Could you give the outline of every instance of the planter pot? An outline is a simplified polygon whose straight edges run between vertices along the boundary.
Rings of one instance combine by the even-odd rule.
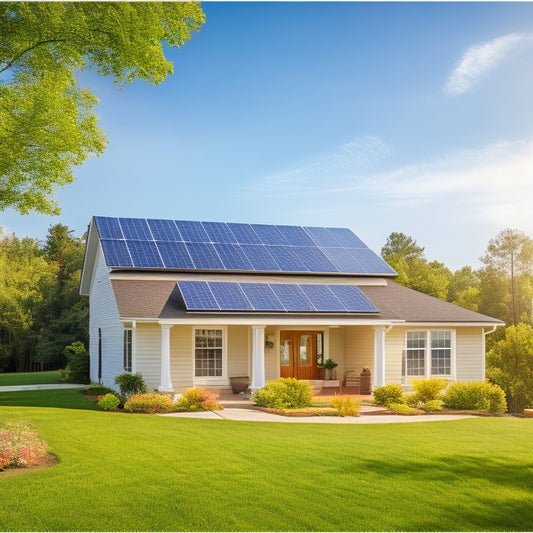
[[[325,375],[324,379],[328,380],[332,380],[336,379],[336,368],[332,368],[334,369],[325,369]]]

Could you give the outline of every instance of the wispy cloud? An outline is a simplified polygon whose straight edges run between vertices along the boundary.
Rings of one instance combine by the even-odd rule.
[[[391,153],[391,147],[377,136],[361,136],[354,139],[325,154],[318,155],[288,169],[263,177],[252,186],[254,192],[277,195],[281,192],[284,194],[313,192],[326,189],[333,190],[352,185],[356,175],[370,173],[376,163],[389,157]]]
[[[464,54],[448,80],[445,88],[445,92],[451,95],[459,95],[469,91],[482,76],[499,65],[510,52],[522,45],[533,42],[533,34],[519,34],[513,33],[508,35],[502,36],[485,43],[480,44],[470,47]]]

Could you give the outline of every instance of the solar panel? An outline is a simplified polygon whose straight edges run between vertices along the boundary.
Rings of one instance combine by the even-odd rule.
[[[166,220],[148,219],[148,224],[155,241],[179,242],[183,240],[173,220]]]
[[[179,281],[178,286],[183,297],[187,309],[191,311],[219,311],[220,309],[206,281]]]
[[[119,220],[124,236],[126,240],[130,240],[147,241],[153,240],[153,237],[148,226],[147,221],[143,219],[121,218]]]
[[[263,245],[250,245],[242,244],[241,248],[255,271],[263,271],[268,272],[279,271],[280,269],[277,263],[268,251],[267,247]]]
[[[135,267],[144,268],[161,268],[165,266],[160,256],[155,242],[151,241],[146,241],[128,240],[126,243]]]
[[[286,272],[306,272],[308,270],[304,261],[298,257],[294,251],[293,247],[283,246],[266,246],[267,250],[279,266],[280,270]]]
[[[178,269],[194,269],[194,264],[187,250],[185,243],[179,242],[172,242],[158,241],[156,244],[164,264],[165,268]]]
[[[326,228],[327,230],[342,247],[351,248],[368,248],[353,232],[346,228]]]
[[[223,223],[213,222],[202,222],[203,227],[207,233],[212,243],[237,243],[236,238],[230,230],[227,224]]]
[[[232,233],[235,237],[237,243],[242,244],[262,244],[258,236],[249,224],[233,223],[228,223],[228,226]]]
[[[293,250],[294,253],[310,272],[328,272],[337,273],[338,270],[319,248],[307,246],[303,247],[294,247]]]
[[[174,221],[182,237],[185,242],[210,242],[210,239],[203,227],[202,223],[198,222],[190,221]]]
[[[116,240],[124,238],[119,222],[117,218],[103,217],[94,217],[100,238],[101,239],[111,239]]]
[[[112,267],[131,267],[133,264],[127,247],[125,241],[121,240],[115,240],[101,239],[101,243],[107,266]]]
[[[316,309],[309,300],[298,285],[294,284],[271,284],[270,286],[277,297],[287,311],[296,312],[315,312]]]
[[[304,230],[302,227],[292,226],[285,226],[277,226],[277,228],[290,245],[297,246],[315,246],[315,244],[308,234]]]
[[[358,287],[351,285],[333,285],[329,284],[328,287],[335,295],[349,312],[379,312],[372,303],[362,292]]]
[[[335,266],[339,272],[348,273],[356,273],[358,274],[366,272],[355,258],[351,254],[349,250],[344,248],[321,248],[321,249],[327,257]]]
[[[282,312],[286,310],[283,305],[276,296],[270,285],[263,283],[240,283],[241,288],[250,302],[255,311],[263,311],[268,312],[278,311]]]
[[[344,312],[347,310],[329,288],[327,285],[303,284],[299,286],[316,309],[321,311],[338,312]]]
[[[215,298],[221,311],[244,311],[253,310],[252,306],[245,295],[238,283],[232,282],[208,282],[209,287]]]
[[[236,244],[214,244],[215,249],[223,263],[226,270],[247,271],[254,270],[250,262],[240,246]]]
[[[251,226],[260,239],[263,244],[268,245],[288,245],[289,243],[283,235],[275,225],[252,224]]]
[[[186,242],[186,247],[193,262],[195,268],[201,270],[224,270],[224,266],[217,253],[213,245],[209,243],[201,243],[191,242],[193,243]]]
[[[367,248],[368,249],[348,249],[348,253],[361,265],[364,273],[385,274],[395,274],[395,271],[379,256]]]
[[[320,247],[340,247],[340,244],[334,237],[326,228],[316,227],[304,227],[303,229],[308,233],[316,244]]]

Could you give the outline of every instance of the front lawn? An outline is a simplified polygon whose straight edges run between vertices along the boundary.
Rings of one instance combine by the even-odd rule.
[[[54,371],[35,372],[21,373],[5,373],[7,374],[0,373],[0,386],[13,386],[22,385],[45,384],[52,384],[61,383],[61,374],[59,370]]]
[[[530,530],[533,519],[530,494],[533,489],[533,464],[530,445],[533,438],[533,420],[503,417],[409,424],[337,425],[235,422],[224,420],[202,420],[42,407],[7,407],[0,393],[0,423],[8,417],[30,421],[60,460],[58,465],[42,470],[2,477],[0,472],[1,529],[16,531],[130,531],[173,531],[402,530],[407,531]]]

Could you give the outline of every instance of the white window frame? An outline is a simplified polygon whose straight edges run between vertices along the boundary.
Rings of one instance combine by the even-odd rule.
[[[123,363],[124,371],[129,373],[133,373],[133,340],[134,336],[132,327],[124,327],[123,340]],[[126,364],[126,355],[127,339],[127,335],[129,335],[129,356],[130,368],[127,368]]]
[[[412,379],[433,378],[442,378],[455,380],[456,370],[456,330],[449,328],[434,328],[432,329],[425,330],[415,329],[406,331],[405,335],[403,373],[402,371],[403,377]],[[438,332],[446,332],[450,334],[450,374],[434,374],[432,371],[432,351],[433,351],[431,343],[432,337],[432,333],[436,333]],[[415,333],[423,333],[425,336],[425,341],[424,370],[423,374],[417,375],[407,374],[407,355],[408,353],[407,342],[408,333]]]
[[[192,326],[192,367],[193,381],[194,385],[228,385],[227,368],[227,326],[209,325],[204,326]],[[218,330],[222,331],[222,376],[196,376],[196,330]]]

